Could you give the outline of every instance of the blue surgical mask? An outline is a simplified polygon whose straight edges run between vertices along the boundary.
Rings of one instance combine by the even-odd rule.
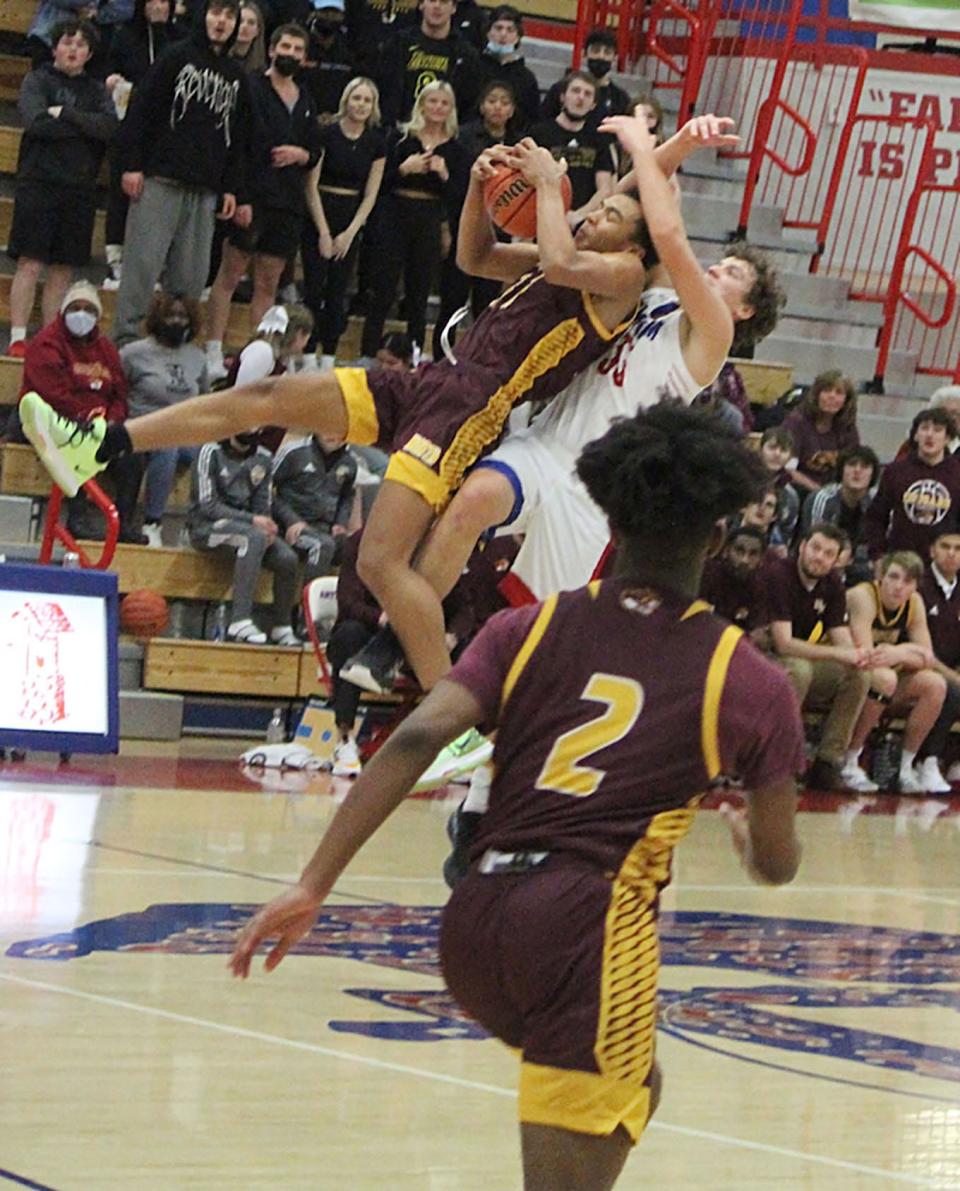
[[[502,57],[513,53],[516,48],[516,44],[508,45],[488,41],[486,48],[486,53],[490,54],[497,57]]]
[[[64,316],[64,322],[67,328],[75,337],[86,337],[97,325],[97,317],[94,313],[84,310],[68,311]]]

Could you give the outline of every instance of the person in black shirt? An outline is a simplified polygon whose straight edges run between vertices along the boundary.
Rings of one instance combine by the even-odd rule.
[[[255,115],[255,131],[250,173],[252,208],[248,215],[241,205],[228,231],[220,268],[212,288],[208,308],[208,357],[211,374],[223,374],[222,343],[233,294],[253,255],[254,288],[249,310],[255,324],[275,301],[277,288],[286,260],[296,252],[301,240],[305,202],[304,185],[306,174],[319,160],[319,132],[312,100],[305,88],[298,86],[295,77],[307,51],[307,32],[298,25],[282,25],[274,32],[270,44],[270,66],[267,72],[251,79],[251,98]]]
[[[358,72],[367,75],[375,75],[379,66],[380,52],[384,43],[398,29],[415,25],[418,19],[418,0],[345,0],[346,24],[348,44],[356,59]]]
[[[543,121],[530,129],[529,134],[538,145],[548,148],[556,159],[566,159],[572,192],[572,210],[567,214],[572,227],[581,222],[587,213],[613,192],[615,167],[608,141],[588,122],[596,100],[597,86],[592,76],[576,70],[567,76],[562,94],[562,106],[555,118]]]
[[[344,14],[343,0],[321,0],[319,7],[315,8],[305,0],[302,22],[310,35],[307,64],[301,80],[310,91],[321,122],[331,122],[336,119],[342,95],[347,84],[357,73],[357,58],[343,30]]]
[[[307,182],[307,203],[312,221],[305,227],[301,244],[305,300],[316,321],[316,337],[321,344],[323,368],[332,366],[338,341],[346,326],[346,295],[352,265],[359,245],[358,235],[369,217],[380,190],[386,158],[386,139],[380,127],[379,95],[372,80],[362,77],[351,80],[342,94],[337,120],[321,131],[321,158]]]
[[[518,10],[510,5],[502,5],[491,12],[486,44],[480,56],[480,74],[484,87],[494,80],[510,84],[515,100],[517,125],[524,130],[537,122],[540,116],[540,92],[536,77],[526,65],[519,49],[523,31],[522,18]]]
[[[421,350],[425,339],[427,301],[432,280],[441,261],[443,220],[452,212],[457,212],[464,201],[469,170],[466,153],[455,137],[458,129],[454,93],[449,83],[439,81],[428,84],[417,97],[412,118],[404,132],[389,145],[384,187],[384,238],[376,287],[363,331],[362,355],[373,358],[380,346],[385,320],[396,295],[398,282],[403,272],[408,335]]]
[[[591,32],[586,41],[583,68],[596,81],[597,89],[595,106],[589,118],[591,126],[596,127],[608,116],[625,114],[631,111],[631,96],[608,77],[617,57],[616,36],[608,30],[598,29]],[[568,76],[553,85],[544,98],[540,114],[543,119],[554,119],[563,109],[563,97]]]
[[[480,84],[479,55],[471,44],[451,29],[456,0],[421,0],[421,20],[418,26],[398,30],[384,45],[376,77],[379,84],[384,122],[388,126],[410,120],[416,98],[428,82],[443,80],[448,81],[453,89],[458,111],[473,111]]]

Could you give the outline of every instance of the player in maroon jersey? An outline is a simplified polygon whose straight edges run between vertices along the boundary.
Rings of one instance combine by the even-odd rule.
[[[660,404],[614,426],[581,454],[577,472],[608,518],[619,547],[619,575],[492,618],[450,673],[380,749],[340,809],[297,885],[262,909],[243,930],[229,964],[243,978],[260,944],[274,938],[265,966],[271,971],[307,930],[347,862],[400,802],[439,747],[472,725],[497,728],[491,802],[474,845],[470,871],[458,884],[444,913],[440,949],[444,977],[459,1002],[493,1034],[521,1052],[519,1109],[526,1191],[611,1187],[659,1100],[660,1074],[654,1059],[658,899],[670,876],[672,851],[689,827],[702,794],[722,773],[738,773],[750,791],[747,813],[729,818],[734,844],[754,879],[774,884],[792,880],[800,858],[794,830],[795,774],[803,767],[802,728],[795,696],[785,675],[696,596],[705,557],[721,536],[717,520],[744,506],[761,479],[757,457],[707,412]]]

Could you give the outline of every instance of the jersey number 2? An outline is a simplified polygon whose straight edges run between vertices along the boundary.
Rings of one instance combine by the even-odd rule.
[[[586,797],[596,792],[605,775],[605,771],[582,764],[585,758],[623,739],[634,726],[643,707],[644,691],[640,683],[632,679],[601,673],[592,674],[580,698],[604,704],[606,709],[595,718],[558,736],[537,778],[536,788],[577,797]]]

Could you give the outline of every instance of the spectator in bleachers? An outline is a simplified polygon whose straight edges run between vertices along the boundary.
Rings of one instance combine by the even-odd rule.
[[[954,425],[954,432],[947,445],[947,452],[952,455],[957,453],[960,448],[960,437],[957,433],[957,429],[960,424],[960,385],[947,385],[939,388],[932,393],[928,401],[928,408],[943,408],[951,415]],[[898,461],[908,455],[912,449],[909,441],[904,441],[899,448],[895,457]]]
[[[33,68],[51,62],[56,41],[54,34],[55,27],[67,21],[86,21],[93,29],[98,7],[96,0],[40,0],[27,34],[27,46]],[[91,47],[91,56],[97,46]]]
[[[131,88],[137,85],[166,47],[183,36],[174,23],[174,8],[172,0],[137,0],[132,20],[117,29],[108,52],[106,85],[113,98],[118,116],[122,119],[127,110]],[[123,167],[116,138],[110,148],[110,180],[106,218],[106,259],[109,271],[107,288],[117,289],[122,267],[122,251],[129,200],[123,190],[122,181]]]
[[[602,136],[597,130],[597,123],[591,119],[597,100],[597,82],[593,76],[582,71],[573,71],[566,76],[560,97],[561,105],[557,114],[534,125],[528,132],[538,145],[548,148],[556,160],[565,160],[572,191],[572,202],[568,220],[572,227],[581,222],[585,215],[613,192],[615,168],[609,137]]]
[[[372,358],[380,346],[386,319],[396,296],[399,279],[403,276],[407,332],[418,350],[424,348],[427,300],[442,257],[442,235],[444,220],[463,205],[470,170],[464,149],[456,139],[458,128],[454,93],[449,83],[436,81],[423,88],[417,98],[412,117],[398,137],[395,133],[388,146],[384,183],[384,221],[386,232],[370,311],[365,321],[362,339],[362,355]],[[438,0],[423,0],[428,6]]]
[[[960,457],[948,454],[947,446],[954,433],[954,420],[944,408],[936,407],[919,412],[913,419],[909,437],[911,451],[907,457],[889,464],[884,468],[877,491],[866,513],[865,526],[869,557],[875,562],[891,551],[911,550],[925,559],[938,532],[957,527],[960,516]]]
[[[420,21],[415,25],[397,29],[383,46],[375,77],[379,85],[381,106],[384,122],[389,127],[414,120],[414,106],[426,82],[446,81],[452,86],[456,110],[473,111],[480,85],[479,55],[476,49],[451,27],[456,0],[419,0]]]
[[[124,249],[124,264],[114,323],[114,338],[119,344],[135,338],[161,272],[168,290],[199,299],[206,281],[215,216],[234,218],[238,196],[245,203],[244,167],[251,134],[249,90],[242,65],[229,57],[239,15],[236,0],[207,0],[201,20],[190,38],[171,47],[149,70],[132,96],[120,139],[124,166],[123,189],[131,200]]]
[[[836,369],[818,375],[797,408],[787,415],[783,423],[793,440],[797,460],[792,479],[799,488],[815,491],[835,478],[838,459],[842,451],[858,445],[860,440],[856,421],[857,401],[853,383]]]
[[[253,286],[249,315],[255,325],[275,302],[281,275],[287,260],[295,254],[300,244],[306,208],[305,181],[319,159],[320,138],[313,101],[305,87],[298,86],[297,75],[307,51],[307,34],[299,25],[279,25],[270,39],[270,69],[250,79],[250,96],[254,119],[254,135],[248,167],[248,194],[252,206],[240,205],[227,229],[220,266],[209,297],[207,354],[212,378],[226,375],[221,351],[233,294],[252,261]]]
[[[106,147],[118,127],[113,105],[103,83],[86,75],[86,68],[98,37],[87,21],[68,20],[53,28],[53,59],[25,76],[17,101],[23,129],[18,161],[13,217],[7,253],[17,264],[10,291],[11,355],[24,357],[26,332],[42,270],[47,267],[42,302],[42,316],[44,327],[56,317],[75,268],[89,263],[95,218],[97,176]]]
[[[807,785],[820,790],[842,790],[848,788],[841,774],[854,727],[870,688],[869,651],[855,645],[847,623],[846,601],[843,583],[835,567],[845,540],[842,532],[832,525],[814,524],[800,542],[797,558],[785,558],[766,568],[765,575],[773,655],[786,669],[801,705],[827,706],[827,712],[816,757],[807,775]]]
[[[409,371],[412,367],[413,346],[408,336],[402,332],[392,332],[385,335],[375,356],[375,366],[400,371]]]
[[[320,131],[320,159],[306,182],[306,202],[311,217],[305,224],[301,241],[305,302],[313,315],[322,352],[321,367],[333,366],[337,345],[347,325],[347,293],[351,272],[361,241],[361,234],[379,196],[386,160],[386,139],[380,125],[379,96],[374,82],[361,76],[350,81],[343,92],[336,120]]]
[[[356,72],[364,75],[375,76],[380,63],[380,56],[384,43],[391,38],[398,28],[414,26],[419,19],[418,0],[350,0],[345,9],[347,43],[356,59]]]
[[[99,293],[89,282],[79,281],[70,287],[63,298],[60,314],[30,341],[25,353],[21,393],[40,391],[57,412],[83,423],[97,412],[122,422],[128,417],[128,385],[117,350],[99,328],[102,309]],[[142,467],[135,455],[114,461],[107,472],[115,487],[115,502],[120,522],[120,541],[144,545],[145,539],[133,528]],[[75,537],[99,538],[103,536],[83,491],[68,502],[67,527]],[[8,437],[22,441],[24,436],[17,425],[8,428]]]
[[[454,15],[451,23],[453,31],[457,33],[478,51],[482,50],[485,42],[485,36],[489,20],[488,11],[485,7],[478,4],[476,0],[456,0]]]
[[[793,456],[794,446],[791,435],[782,427],[772,427],[763,432],[760,444],[760,454],[769,478],[776,487],[778,498],[778,515],[771,532],[771,544],[785,546],[788,550],[792,543],[800,513],[800,496],[791,482],[791,474],[786,466]]]
[[[451,245],[442,262],[439,287],[440,304],[433,337],[433,357],[438,359],[443,350],[442,337],[452,316],[468,306],[474,321],[501,291],[501,283],[495,280],[469,276],[457,266],[455,248],[458,236],[458,210],[453,208],[449,213],[449,234]],[[513,122],[516,106],[510,84],[494,80],[483,85],[478,106],[481,119],[470,121],[459,129],[458,139],[464,147],[468,169],[482,152],[496,144],[515,144],[519,137]],[[456,336],[456,325],[452,324],[447,332],[449,347],[453,346]],[[509,237],[498,232],[498,238],[508,242]]]
[[[583,69],[596,83],[595,105],[588,116],[588,123],[595,128],[608,116],[624,114],[630,112],[631,100],[627,92],[613,82],[609,76],[617,60],[617,46],[615,34],[608,29],[595,29],[588,35],[584,49]],[[567,84],[571,74],[578,73],[572,70],[564,78],[553,84],[547,92],[541,106],[541,119],[554,119],[565,109]]]
[[[841,775],[845,784],[855,792],[874,793],[878,788],[860,766],[860,755],[871,732],[885,711],[892,716],[906,715],[898,783],[900,794],[950,793],[950,786],[940,771],[939,760],[959,704],[952,705],[946,718],[942,715],[947,689],[946,679],[933,668],[934,656],[923,599],[917,590],[924,568],[922,559],[911,551],[889,553],[880,561],[878,580],[861,583],[847,592],[850,629],[855,645],[869,654],[872,687],[883,699],[867,698],[855,726]]]
[[[937,533],[930,550],[930,561],[920,582],[919,591],[926,607],[927,619],[934,655],[934,668],[947,680],[948,688],[944,714],[951,717],[949,728],[957,717],[957,708],[960,704],[960,582],[960,530],[947,530]],[[947,781],[960,781],[960,763],[955,763],[947,772]]]
[[[485,123],[488,115],[484,112],[484,96],[489,94],[490,83],[503,83],[508,86],[515,106],[516,125],[523,130],[538,122],[540,114],[540,92],[536,77],[526,65],[520,49],[523,33],[522,15],[512,5],[502,5],[492,9],[485,47],[480,57],[480,71],[481,91],[479,107]]]
[[[264,17],[258,5],[251,0],[244,0],[240,7],[235,40],[229,51],[230,57],[239,61],[246,72],[252,75],[262,74],[267,62],[266,39]]]
[[[273,466],[273,516],[285,540],[296,552],[304,564],[304,581],[327,574],[338,561],[343,542],[350,529],[354,503],[357,462],[349,447],[312,435],[306,438],[287,440],[276,453]]]
[[[302,81],[311,93],[321,123],[329,123],[337,118],[346,86],[357,73],[356,57],[342,29],[345,14],[343,0],[321,0],[317,8],[305,1],[297,14],[309,33],[307,65],[302,74]]]
[[[845,580],[848,586],[871,579],[873,573],[868,554],[865,521],[866,512],[875,494],[880,471],[879,459],[871,448],[863,445],[850,448],[841,453],[838,463],[837,479],[825,485],[807,499],[801,512],[801,530],[805,533],[813,523],[827,522],[838,526],[846,532],[851,542],[852,554],[851,560],[845,568]]]
[[[630,100],[627,114],[643,117],[650,131],[655,135],[658,146],[664,142],[662,107],[657,99],[651,95],[645,94]],[[620,146],[616,146],[617,156],[617,174],[619,179],[628,178],[633,168],[631,157]],[[747,430],[751,429],[752,417],[747,422]],[[679,199],[679,189],[677,185],[677,193]],[[749,403],[746,408],[749,412]]]
[[[701,597],[711,604],[717,614],[724,617],[748,633],[765,628],[768,622],[764,583],[759,572],[766,550],[766,541],[762,530],[756,527],[743,525],[729,532],[720,557],[708,558],[704,568],[700,590]]]
[[[758,528],[763,535],[766,547],[772,551],[770,540],[773,527],[777,519],[779,507],[779,495],[776,485],[771,483],[762,489],[758,494],[756,501],[749,503],[741,512],[738,524]],[[784,557],[786,552],[780,547],[768,555],[770,559]]]
[[[129,389],[129,415],[139,416],[174,404],[209,389],[205,354],[197,339],[201,326],[199,304],[194,300],[160,291],[155,295],[145,321],[145,337],[124,345],[119,354]],[[149,546],[162,546],[162,520],[175,480],[178,467],[191,466],[197,454],[196,448],[172,448],[137,457],[145,467],[145,483],[143,533]]]
[[[266,644],[269,638],[253,621],[253,604],[256,585],[262,566],[273,572],[273,600],[269,643],[291,647],[300,644],[290,624],[298,566],[296,552],[279,536],[277,524],[270,515],[272,457],[252,433],[239,435],[225,441],[203,445],[193,467],[192,502],[187,524],[194,548],[235,556],[232,610],[226,633],[227,640],[246,644]]]

